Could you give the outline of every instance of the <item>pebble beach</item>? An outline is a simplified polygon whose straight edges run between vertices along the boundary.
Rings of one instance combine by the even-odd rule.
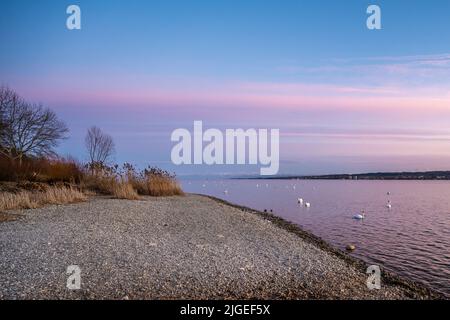
[[[369,290],[366,284],[367,275],[364,264],[333,248],[314,236],[283,220],[272,215],[233,205],[207,196],[189,194],[185,196],[147,198],[137,201],[111,199],[103,197],[92,197],[88,202],[8,212],[9,218],[0,223],[0,299],[433,299],[435,294],[416,284],[383,273],[380,290]],[[75,265],[81,269],[81,287],[77,290],[67,289],[67,266]]]

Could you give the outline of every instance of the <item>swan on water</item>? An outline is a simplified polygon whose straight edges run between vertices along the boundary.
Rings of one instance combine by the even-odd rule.
[[[392,206],[390,202],[389,200],[386,206],[389,210],[390,208],[391,210]]]
[[[309,208],[311,205],[309,202],[306,202],[305,205],[305,207]]]
[[[365,217],[365,211],[363,210],[362,209],[361,214],[357,214],[353,216],[353,219],[360,220],[364,219]]]
[[[301,206],[303,204],[304,200],[302,198],[298,198],[298,202]]]

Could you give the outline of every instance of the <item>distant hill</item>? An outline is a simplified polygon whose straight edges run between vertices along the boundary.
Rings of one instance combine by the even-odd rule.
[[[286,176],[264,177],[259,177],[259,179],[306,179],[329,180],[450,180],[450,171],[428,171],[426,172],[384,172],[372,173],[350,174],[341,174],[321,175],[299,176]]]

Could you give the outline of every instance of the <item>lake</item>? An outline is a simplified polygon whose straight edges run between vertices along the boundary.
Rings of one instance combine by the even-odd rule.
[[[261,210],[273,210],[274,214],[295,223],[343,251],[349,243],[356,245],[356,250],[350,254],[371,264],[382,265],[388,270],[403,277],[423,284],[450,297],[450,181],[406,181],[316,180],[198,180],[182,181],[183,189],[187,192],[211,195],[238,204]],[[365,209],[365,219],[359,221],[352,218]],[[312,204],[309,208],[298,204],[298,197]],[[391,202],[391,208],[386,207]]]

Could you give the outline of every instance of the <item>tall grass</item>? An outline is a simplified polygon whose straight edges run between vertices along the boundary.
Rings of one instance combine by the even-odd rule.
[[[17,181],[18,190],[33,191],[44,191],[48,185],[54,185],[62,182],[78,186],[81,191],[87,194],[92,192],[107,195],[123,199],[137,199],[138,195],[157,196],[165,196],[182,195],[183,191],[173,174],[155,167],[149,167],[143,170],[138,170],[130,164],[126,163],[119,167],[118,165],[108,166],[97,163],[93,165],[87,165],[83,166],[74,159],[61,157],[52,159],[42,158],[25,158],[21,165],[4,157],[0,156],[0,181]],[[17,194],[4,196],[4,206],[16,207],[13,203],[20,203],[23,208],[31,208],[39,205],[32,199],[27,198],[36,196],[28,193],[22,193],[12,192]],[[45,195],[41,192],[40,196]]]
[[[28,181],[49,183],[60,182],[66,182],[79,183],[84,175],[82,167],[76,160],[69,158],[62,158],[62,157],[50,159],[44,158],[24,158],[21,164],[16,161],[12,161],[5,157],[0,155],[0,181],[18,181],[23,180]]]
[[[112,186],[112,194],[114,198],[121,199],[136,200],[140,199],[138,194],[131,184],[125,181],[120,181],[122,182],[118,182]]]
[[[126,164],[123,166],[127,168],[125,176],[128,182],[132,184],[133,188],[137,190],[139,194],[153,196],[165,196],[184,195],[181,187],[176,179],[175,175],[161,169],[154,167],[149,167],[139,172],[136,171],[133,166]]]
[[[25,209],[31,209],[40,207],[49,204],[65,204],[85,201],[86,197],[83,193],[76,189],[71,187],[54,187],[48,187],[45,191],[29,191],[23,190],[17,193],[5,192],[0,192],[0,210]]]
[[[156,176],[151,176],[147,178],[147,194],[151,196],[167,196],[182,195],[184,194],[179,183],[175,179],[166,177]]]

